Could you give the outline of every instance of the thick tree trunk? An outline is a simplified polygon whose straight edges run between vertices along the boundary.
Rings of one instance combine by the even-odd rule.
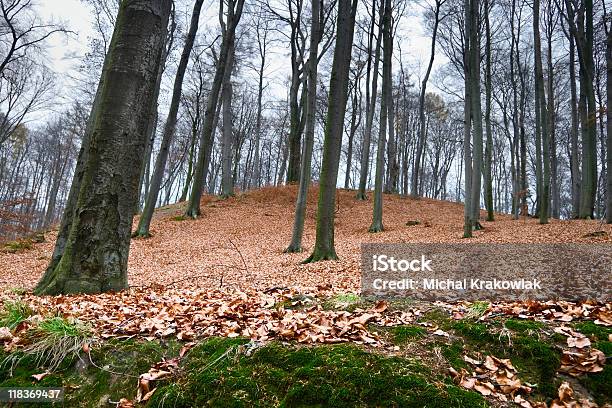
[[[186,209],[185,215],[192,218],[197,218],[200,214],[200,200],[202,195],[205,178],[205,174],[210,160],[210,154],[212,147],[212,138],[214,133],[215,117],[217,114],[217,109],[219,96],[230,50],[234,48],[236,26],[238,25],[242,12],[244,0],[237,0],[237,2],[230,0],[228,7],[227,26],[222,41],[211,89],[209,93],[204,117],[204,121],[200,138],[200,144],[193,182],[193,186],[188,205]]]
[[[378,27],[379,27],[376,41],[373,64],[373,67],[370,72],[370,68],[372,61],[371,53],[368,57],[368,74],[371,75],[371,92],[369,101],[367,101],[366,112],[366,119],[360,167],[360,177],[358,191],[356,197],[359,200],[365,200],[367,197],[365,193],[368,178],[371,140],[372,128],[377,98],[378,75],[382,38],[382,22],[384,11],[384,1],[382,0],[379,12],[380,17]],[[373,1],[370,46],[371,44],[374,29],[375,13],[375,1]],[[371,46],[368,51],[371,52]]]
[[[581,187],[580,162],[580,153],[578,139],[578,123],[579,123],[577,107],[578,103],[576,83],[575,63],[575,42],[574,37],[570,32],[569,36],[569,53],[570,59],[569,66],[571,99],[570,97],[571,109],[570,143],[571,159],[570,167],[571,173],[571,190],[572,194],[571,198],[572,206],[572,217],[577,217],[579,212]]]
[[[385,170],[385,162],[384,158],[385,154],[385,145],[387,129],[389,92],[391,91],[391,57],[392,51],[391,26],[391,0],[384,0],[383,35],[383,73],[381,103],[379,131],[375,176],[374,198],[372,223],[368,231],[374,233],[384,231],[383,218],[383,186]]]
[[[470,0],[471,12],[470,36],[470,86],[471,108],[473,131],[473,151],[471,199],[472,211],[472,226],[477,229],[481,228],[479,221],[480,217],[481,175],[481,171],[483,163],[483,140],[482,117],[480,83],[480,45],[478,30],[479,0]]]
[[[311,32],[309,58],[306,65],[307,85],[306,108],[304,147],[302,156],[300,177],[295,212],[294,222],[291,242],[285,252],[289,253],[302,252],[302,240],[306,211],[307,197],[310,184],[312,157],[314,142],[315,121],[316,107],[318,47],[321,37],[321,0],[312,0]]]
[[[195,39],[199,24],[199,19],[202,6],[204,0],[196,0],[193,10],[189,29],[182,52],[173,87],[173,92],[168,115],[164,128],[160,149],[157,157],[146,200],[144,209],[139,220],[138,226],[133,236],[146,237],[150,236],[150,225],[155,206],[156,206],[170,148],[175,132],[177,121],[179,107],[182,93],[182,87],[186,70]]]
[[[593,0],[582,0],[582,6],[575,12],[571,0],[566,0],[566,7],[569,16],[568,21],[577,46],[579,65],[580,91],[579,111],[580,115],[582,140],[582,165],[580,201],[578,218],[592,218],[593,216],[597,186],[597,163],[596,114],[595,95],[593,83],[594,73],[593,48]],[[577,15],[576,23],[572,17],[575,13]]]
[[[471,195],[473,173],[472,169],[471,132],[472,134],[471,93],[471,77],[470,38],[471,40],[470,32],[472,24],[471,19],[470,0],[464,0],[465,26],[465,43],[463,52],[464,82],[464,125],[463,156],[465,177],[464,186],[464,229],[463,238],[470,238],[473,236],[472,205],[472,193]]]
[[[127,287],[127,265],[132,221],[138,198],[139,169],[144,151],[147,125],[163,48],[171,4],[170,0],[156,0],[144,2],[140,0],[125,0],[121,5],[109,51],[106,58],[103,83],[98,108],[93,109],[96,113],[85,165],[71,228],[63,254],[53,271],[46,274],[36,287],[36,294],[94,293],[112,290],[120,290]]]
[[[341,149],[343,129],[348,90],[348,82],[357,4],[357,0],[338,0],[337,31],[334,54],[330,79],[328,111],[325,126],[325,133],[319,191],[319,196],[317,216],[316,241],[312,255],[303,262],[312,262],[322,260],[337,260],[334,244],[334,225],[336,186]]]

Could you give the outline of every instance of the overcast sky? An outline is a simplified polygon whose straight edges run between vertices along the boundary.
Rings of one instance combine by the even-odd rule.
[[[69,103],[70,87],[70,79],[67,74],[75,71],[87,49],[88,38],[94,35],[93,24],[93,16],[90,7],[78,0],[38,0],[38,6],[41,16],[46,20],[51,19],[64,22],[68,29],[75,33],[64,36],[54,36],[49,42],[48,55],[50,66],[58,75],[58,86],[60,94],[56,108],[61,109],[63,103]],[[395,46],[394,59],[398,59],[399,48],[401,48],[403,62],[412,68],[412,72],[419,71],[419,76],[424,72],[426,63],[429,57],[431,39],[423,35],[422,20],[422,7],[411,1],[406,11],[406,15],[402,19],[398,28],[398,35],[402,38],[401,47]],[[275,72],[277,86],[282,86],[282,77],[289,74]],[[284,60],[273,62],[272,66],[289,66]],[[439,66],[445,60],[438,53],[435,66]],[[199,23],[205,24],[206,16],[204,12]],[[216,25],[216,15],[212,20]],[[275,58],[287,58],[279,55]],[[413,80],[419,79],[413,76]],[[434,88],[433,84],[429,85]]]

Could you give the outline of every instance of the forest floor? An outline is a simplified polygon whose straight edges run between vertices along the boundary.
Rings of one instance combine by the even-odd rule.
[[[49,231],[44,243],[16,242],[0,251],[0,345],[0,386],[64,386],[67,406],[132,406],[139,403],[154,406],[335,406],[462,407],[495,406],[552,407],[588,407],[612,405],[612,304],[556,302],[473,303],[463,302],[370,301],[359,296],[361,243],[374,242],[466,242],[462,237],[463,205],[449,202],[384,195],[384,233],[372,234],[366,232],[371,220],[372,201],[355,201],[353,191],[339,190],[336,217],[336,248],[340,261],[300,265],[314,245],[316,189],[309,193],[303,254],[284,254],[291,235],[296,186],[260,189],[225,200],[207,196],[202,203],[202,216],[196,220],[182,218],[183,203],[157,209],[150,238],[132,240],[128,270],[131,289],[120,293],[96,295],[37,297],[30,292],[51,257],[55,232]],[[495,222],[486,222],[469,242],[489,243],[582,242],[612,243],[612,227],[595,221],[557,221],[542,226],[532,218],[517,220],[498,214]],[[407,221],[419,221],[418,225],[406,226]]]

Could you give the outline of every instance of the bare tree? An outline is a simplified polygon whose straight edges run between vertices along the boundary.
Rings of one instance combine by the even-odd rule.
[[[337,30],[329,89],[329,97],[327,117],[325,125],[325,136],[323,150],[323,158],[320,179],[316,239],[315,246],[313,252],[304,262],[311,262],[337,259],[334,244],[334,226],[336,187],[341,149],[345,112],[348,94],[348,84],[357,4],[357,0],[338,0]]]
[[[139,165],[144,149],[147,120],[161,59],[171,5],[171,0],[156,0],[147,2],[147,7],[142,7],[141,0],[125,0],[121,6],[101,82],[104,86],[98,101],[99,107],[92,109],[96,114],[76,207],[65,250],[55,268],[47,271],[36,287],[37,294],[88,293],[124,289],[127,285],[127,264],[132,220],[138,196]]]

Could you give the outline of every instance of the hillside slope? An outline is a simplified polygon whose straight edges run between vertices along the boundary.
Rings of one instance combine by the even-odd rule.
[[[156,284],[190,287],[198,286],[213,288],[237,286],[243,289],[252,288],[260,290],[281,286],[314,287],[321,284],[332,284],[334,289],[340,291],[353,291],[359,289],[360,244],[367,242],[462,242],[463,206],[456,203],[427,199],[413,199],[390,195],[384,195],[384,233],[373,234],[366,232],[371,220],[372,201],[355,201],[353,191],[339,190],[337,204],[336,235],[336,249],[341,261],[300,265],[314,245],[317,189],[313,186],[309,195],[304,241],[305,252],[301,254],[288,254],[282,253],[290,240],[297,186],[270,187],[248,192],[226,200],[211,196],[204,197],[202,204],[203,215],[198,220],[182,220],[183,203],[157,209],[152,226],[153,238],[132,240],[129,264],[129,281],[134,287]],[[609,242],[612,226],[602,225],[609,237],[592,238],[585,235],[599,229],[599,221],[567,221],[551,220],[550,225],[540,226],[536,219],[512,220],[508,215],[498,215],[494,223],[482,222],[486,229],[477,232],[469,242]],[[45,243],[35,245],[33,250],[15,253],[0,253],[0,289],[19,288],[29,289],[34,286],[50,259],[55,232],[49,232]],[[406,226],[408,220],[419,220],[420,225]]]

